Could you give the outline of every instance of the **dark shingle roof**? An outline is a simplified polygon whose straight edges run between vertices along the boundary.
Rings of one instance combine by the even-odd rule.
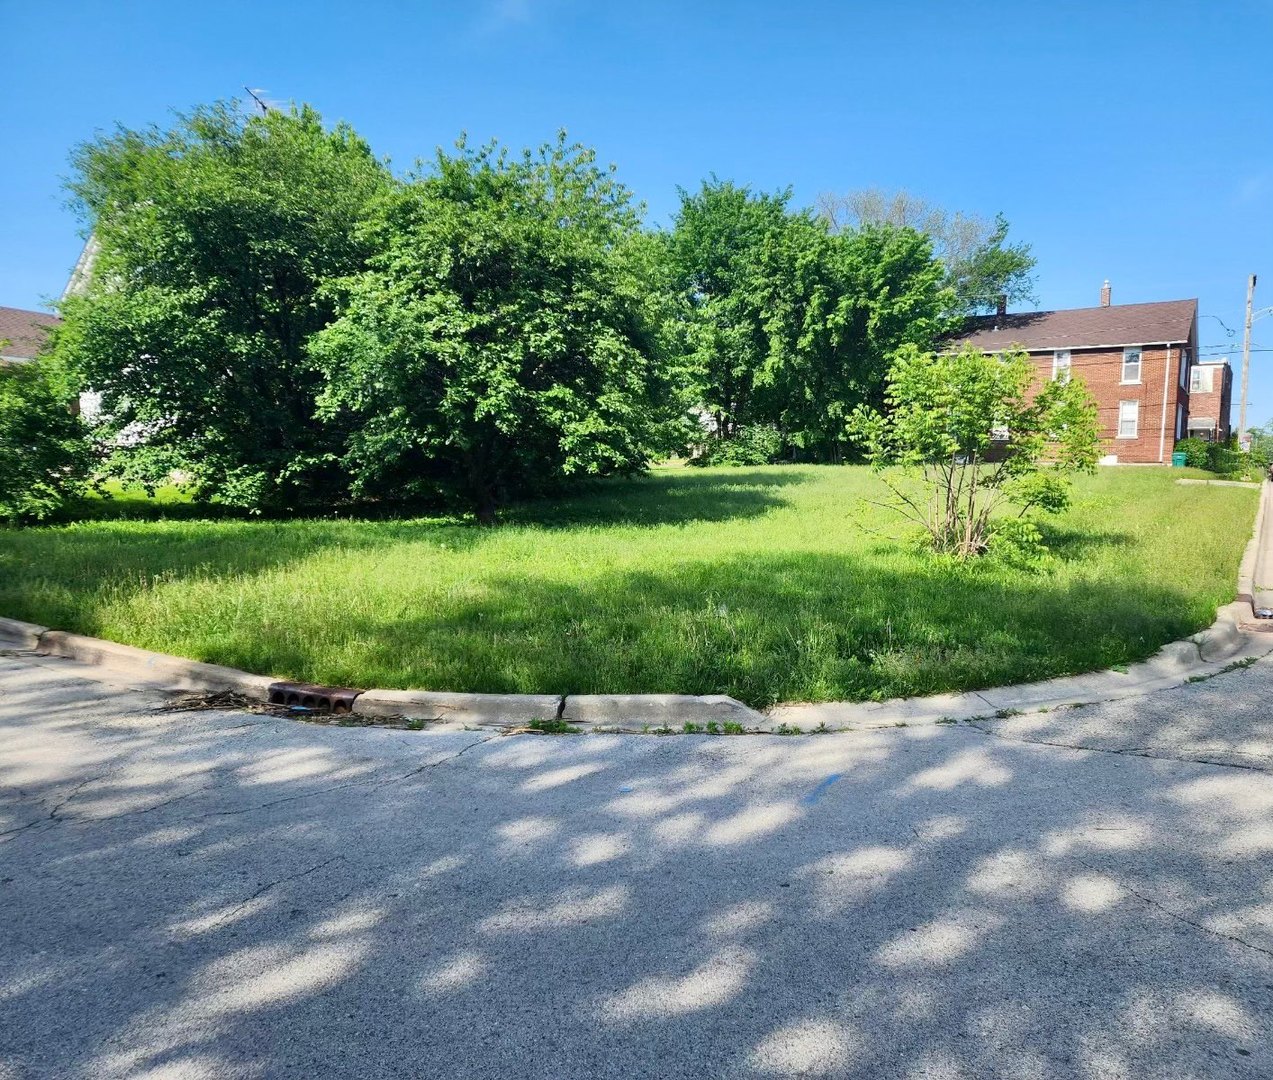
[[[7,339],[8,343],[0,347],[0,355],[15,358],[35,358],[45,343],[47,330],[60,324],[61,320],[53,314],[6,307],[0,307],[0,340]]]
[[[978,316],[969,319],[963,331],[948,343],[949,348],[971,344],[983,350],[994,351],[1015,346],[1029,351],[1068,348],[1121,346],[1187,341],[1196,315],[1197,300],[1189,299],[1171,301],[1001,315]]]

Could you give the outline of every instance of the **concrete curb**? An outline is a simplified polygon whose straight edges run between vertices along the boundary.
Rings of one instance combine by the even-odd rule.
[[[1264,483],[1253,531],[1239,568],[1238,599],[1218,609],[1214,624],[1191,637],[1165,645],[1154,656],[1123,671],[1110,670],[1006,687],[886,701],[777,705],[763,713],[724,695],[639,694],[635,695],[544,695],[453,693],[406,690],[355,690],[351,713],[371,717],[403,717],[453,725],[505,727],[560,722],[579,730],[632,732],[697,730],[796,733],[954,722],[1054,709],[1142,695],[1211,677],[1236,663],[1248,662],[1273,652],[1273,632],[1261,632],[1255,614],[1262,592],[1273,607],[1273,592],[1260,589],[1261,573],[1273,571],[1273,513],[1268,510],[1273,483]],[[0,617],[0,647],[70,659],[98,668],[103,679],[121,678],[137,688],[234,693],[253,701],[268,701],[276,679]]]
[[[0,646],[25,650],[34,650],[38,647],[41,636],[49,631],[49,628],[26,622],[0,617]]]
[[[1244,555],[1239,576],[1239,600],[1245,599],[1251,604],[1253,616],[1259,618],[1259,613],[1273,611],[1273,581],[1270,577],[1273,572],[1273,514],[1269,508],[1273,490],[1273,482],[1266,482],[1257,515],[1255,534]]]
[[[563,699],[557,695],[453,693],[391,690],[369,690],[361,693],[354,699],[352,712],[356,715],[387,717],[405,716],[416,719],[479,726],[512,726],[536,721],[543,722],[557,720]]]
[[[640,694],[636,695],[570,695],[564,699],[561,719],[573,725],[621,731],[684,730],[686,723],[709,730],[709,724],[721,729],[728,725],[737,725],[745,730],[762,730],[766,721],[765,715],[730,697],[719,695]]]
[[[107,677],[123,678],[139,689],[179,690],[207,692],[232,692],[254,700],[266,701],[274,679],[220,666],[154,652],[100,639],[49,629],[40,635],[35,652],[70,659],[100,668]]]

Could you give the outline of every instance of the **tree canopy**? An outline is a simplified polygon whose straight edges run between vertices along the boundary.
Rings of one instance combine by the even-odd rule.
[[[770,425],[796,454],[812,459],[837,460],[844,441],[844,421],[857,404],[881,404],[885,372],[896,349],[905,343],[928,344],[947,326],[954,295],[942,285],[943,272],[926,236],[907,226],[871,225],[836,233],[810,211],[792,210],[790,191],[766,194],[712,178],[693,193],[681,191],[681,205],[666,241],[669,279],[677,300],[687,366],[694,372],[700,403],[717,439],[732,439],[746,426]]]
[[[630,191],[586,149],[565,139],[522,153],[461,142],[399,178],[348,125],[327,126],[309,106],[258,115],[231,102],[197,109],[167,128],[117,129],[77,148],[70,187],[98,251],[84,291],[64,301],[54,361],[102,399],[94,433],[107,453],[106,473],[154,486],[181,475],[195,496],[255,511],[306,511],[366,500],[464,506],[488,522],[508,500],[553,490],[572,479],[635,471],[675,449],[723,449],[713,460],[840,461],[849,445],[846,423],[855,410],[888,410],[887,377],[904,350],[931,348],[962,314],[1028,291],[1033,260],[1026,245],[1008,245],[1006,222],[950,215],[909,198],[864,193],[810,209],[794,208],[790,190],[767,193],[713,178],[681,196],[671,228],[647,229]]]
[[[953,290],[958,310],[963,314],[994,311],[1003,297],[1009,305],[1033,302],[1035,260],[1028,243],[1008,244],[1009,223],[1001,213],[991,219],[958,211],[950,212],[902,190],[890,194],[876,189],[863,189],[843,195],[824,193],[817,198],[818,212],[834,231],[884,225],[914,229],[930,237],[935,255],[945,268],[945,284]]]
[[[92,463],[91,449],[81,422],[71,407],[74,397],[71,384],[57,367],[48,363],[0,363],[0,521],[40,520],[54,513],[67,498],[82,491]],[[0,339],[0,349],[7,343]]]
[[[673,436],[679,399],[659,366],[659,328],[650,308],[643,269],[649,256],[629,192],[582,147],[566,143],[564,135],[555,143],[517,157],[492,144],[473,151],[461,141],[454,154],[439,152],[431,168],[379,202],[361,237],[374,252],[367,270],[338,284],[342,315],[313,341],[312,353],[326,380],[321,411],[326,418],[347,417],[352,429],[346,463],[361,495],[441,494],[461,498],[487,523],[509,498],[552,488],[566,477],[636,471]]]
[[[162,482],[174,467],[185,471],[197,493],[253,509],[295,507],[330,497],[344,487],[334,463],[342,441],[338,426],[315,415],[320,381],[306,357],[307,340],[334,315],[324,283],[360,269],[371,249],[355,228],[374,197],[389,186],[391,177],[363,140],[344,124],[328,131],[311,108],[247,116],[230,105],[216,105],[180,117],[172,129],[127,130],[99,137],[76,150],[71,188],[100,246],[86,295],[67,299],[56,351],[102,397],[102,434],[114,447],[114,471],[150,484]]]

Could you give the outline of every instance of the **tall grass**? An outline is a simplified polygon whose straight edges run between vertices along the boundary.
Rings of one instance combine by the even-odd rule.
[[[877,699],[1038,679],[1134,661],[1211,622],[1216,606],[1233,598],[1237,563],[1252,526],[1257,493],[1245,489],[1175,485],[1180,470],[1119,468],[1079,482],[1074,508],[1044,527],[1056,559],[1043,570],[1020,570],[989,561],[962,568],[918,552],[901,538],[896,523],[859,508],[879,483],[865,468],[777,467],[740,470],[660,469],[641,479],[599,484],[578,498],[524,508],[498,529],[484,530],[453,521],[98,521],[0,532],[0,613],[282,677],[348,685],[518,692],[725,692],[760,707],[781,700]]]

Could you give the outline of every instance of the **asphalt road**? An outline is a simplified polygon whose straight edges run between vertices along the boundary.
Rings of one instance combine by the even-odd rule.
[[[473,1077],[562,1079],[604,1077],[1270,1077],[1273,1069],[1273,661],[1141,700],[971,726],[930,726],[817,737],[500,736],[489,731],[438,733],[335,728],[231,711],[170,712],[160,696],[85,682],[71,662],[0,656],[0,1077]]]

